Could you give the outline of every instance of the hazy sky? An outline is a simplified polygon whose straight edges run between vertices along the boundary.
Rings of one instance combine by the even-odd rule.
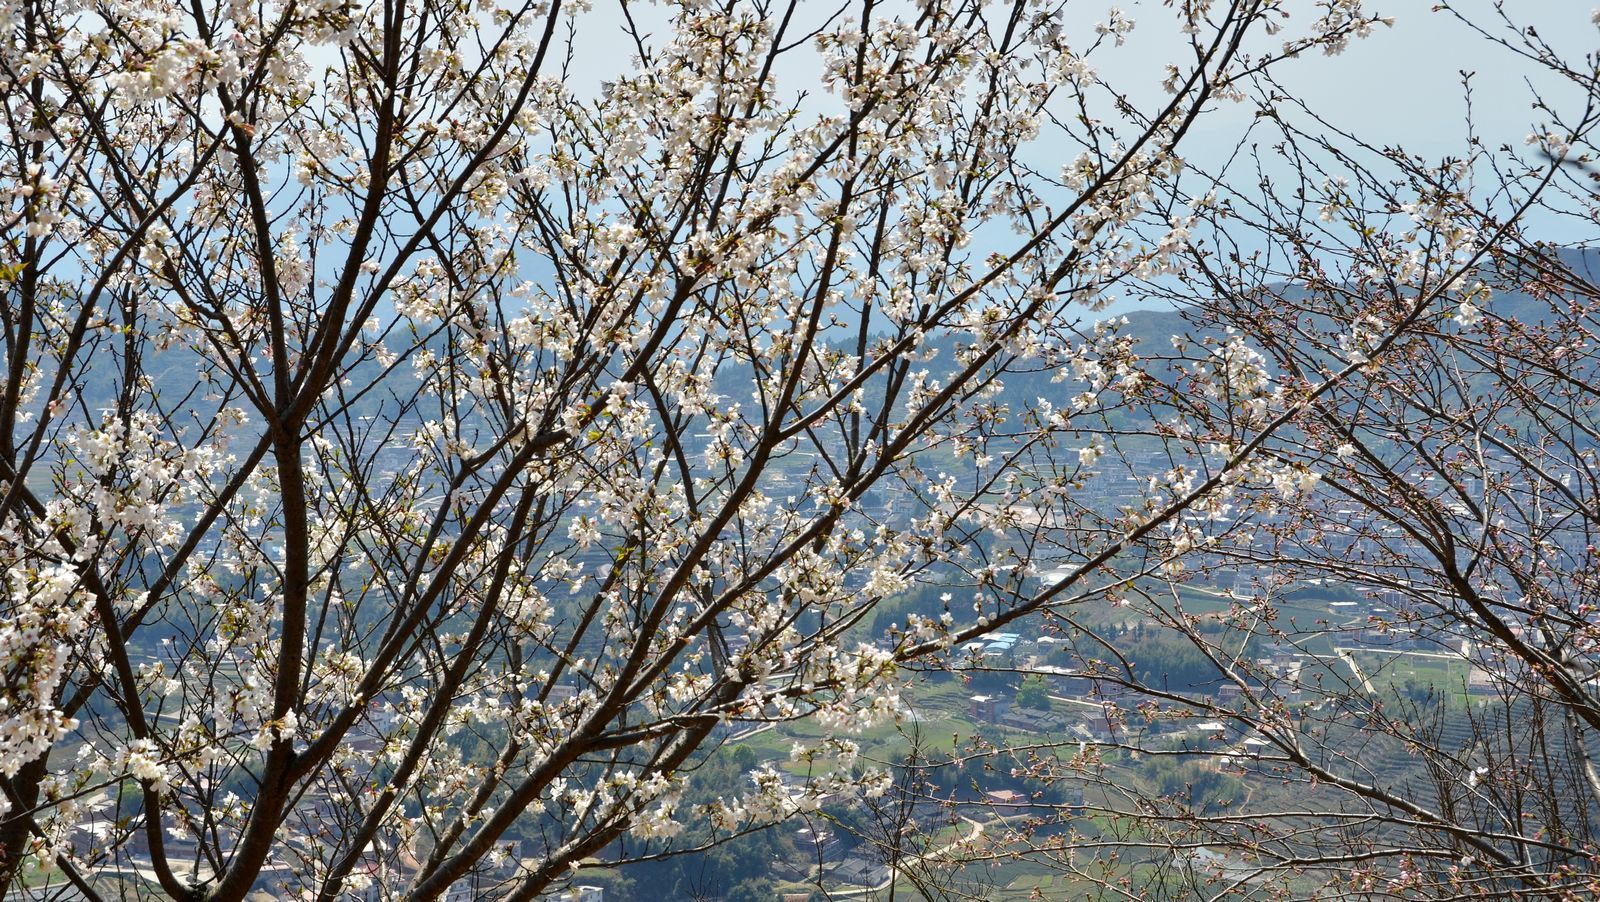
[[[1394,28],[1379,28],[1338,57],[1308,56],[1276,68],[1287,84],[1318,107],[1385,140],[1444,152],[1461,143],[1461,70],[1475,71],[1476,110],[1485,134],[1521,141],[1532,120],[1527,79],[1549,90],[1555,83],[1509,51],[1492,47],[1445,12],[1432,12],[1436,0],[1366,0],[1367,9],[1395,18]],[[1122,48],[1106,48],[1094,58],[1097,69],[1113,83],[1153,103],[1161,100],[1165,64],[1187,52],[1167,0],[1076,0],[1067,4],[1067,36],[1075,50],[1086,46],[1110,7],[1120,7],[1139,24]],[[1591,22],[1592,11],[1584,0],[1508,0],[1509,15],[1520,23],[1532,23],[1541,35],[1576,62],[1600,45],[1600,30]],[[623,18],[618,0],[595,0],[592,10],[582,15],[575,75],[580,79],[606,77],[629,65],[633,44],[622,35]],[[821,21],[844,5],[854,11],[861,4],[844,0],[802,0],[801,15]],[[1464,0],[1452,4],[1491,27],[1496,23],[1493,0]],[[1311,0],[1287,0],[1295,15],[1289,26],[1298,32],[1320,4]],[[630,4],[635,20],[649,26],[665,19],[661,8],[635,0]],[[788,88],[806,79],[804,57],[798,57],[778,76]],[[1275,47],[1283,38],[1260,35],[1256,50]],[[1583,96],[1568,89],[1564,97],[1581,102]],[[880,14],[897,3],[879,3]]]
[[[1542,91],[1555,108],[1575,116],[1582,112],[1587,93],[1551,76],[1507,48],[1497,47],[1446,12],[1433,11],[1435,0],[1366,0],[1366,9],[1395,17],[1393,28],[1380,27],[1339,56],[1327,57],[1318,52],[1273,68],[1281,83],[1338,127],[1358,134],[1376,146],[1398,145],[1430,161],[1466,153],[1462,70],[1473,72],[1473,108],[1477,133],[1490,148],[1506,143],[1520,147],[1535,124],[1549,118],[1531,107],[1534,90]],[[1139,23],[1123,47],[1105,46],[1090,59],[1101,76],[1143,110],[1154,112],[1170,98],[1162,87],[1168,61],[1193,60],[1173,9],[1164,0],[1071,0],[1064,33],[1075,51],[1092,43],[1095,24],[1115,5]],[[593,0],[592,10],[579,14],[570,80],[580,94],[631,68],[634,50],[619,0]],[[1600,44],[1589,3],[1582,0],[1506,0],[1510,16],[1536,30],[1577,66]],[[1196,125],[1181,153],[1194,164],[1213,169],[1255,122],[1255,105],[1220,103]],[[780,65],[775,74],[784,93],[808,88],[820,109],[837,103],[817,91],[815,57],[802,50]],[[1303,34],[1307,23],[1325,4],[1309,0],[1286,0],[1294,15],[1284,36],[1257,35],[1250,52],[1276,51],[1287,34]],[[859,16],[858,0],[801,0],[799,23],[790,34],[805,34],[843,6]],[[664,39],[670,8],[635,0],[628,7],[657,46]],[[1045,139],[1027,151],[1024,158],[1044,172],[1053,172],[1077,151]],[[1507,35],[1492,0],[1463,0],[1455,5],[1496,35]],[[1534,221],[1544,239],[1569,242],[1582,237],[1548,218]],[[879,14],[902,6],[910,12],[912,0],[883,0]],[[1274,129],[1262,127],[1251,134],[1263,143],[1276,141]],[[1096,115],[1116,116],[1108,102]]]
[[[1495,48],[1446,12],[1433,12],[1431,0],[1374,0],[1367,8],[1395,18],[1393,28],[1380,27],[1338,56],[1309,55],[1274,69],[1288,87],[1344,126],[1372,137],[1375,143],[1401,143],[1425,154],[1458,152],[1463,140],[1461,70],[1476,72],[1473,81],[1475,114],[1483,137],[1521,142],[1534,119],[1528,82],[1569,103],[1584,101],[1582,93],[1561,85],[1527,61],[1502,48]],[[1507,7],[1518,22],[1530,24],[1575,63],[1600,44],[1600,32],[1591,21],[1591,10],[1579,0],[1511,0]],[[1106,68],[1108,74],[1137,79],[1140,64],[1172,57],[1174,34],[1162,3],[1134,1],[1121,6],[1150,27],[1137,29],[1126,47],[1140,52],[1121,56]],[[1468,0],[1455,4],[1475,20],[1496,25],[1494,6],[1489,0]],[[1291,0],[1289,7],[1313,7],[1312,0]]]
[[[1366,9],[1395,18],[1393,28],[1379,28],[1339,56],[1309,55],[1274,68],[1285,85],[1339,125],[1378,145],[1398,144],[1429,159],[1464,153],[1462,70],[1473,71],[1474,112],[1478,133],[1491,147],[1505,142],[1520,145],[1541,115],[1532,110],[1530,85],[1544,91],[1557,108],[1581,110],[1585,93],[1550,77],[1509,50],[1495,47],[1445,12],[1433,12],[1434,0],[1366,0]],[[1068,4],[1065,33],[1074,50],[1086,47],[1110,7],[1117,6],[1139,23],[1123,47],[1105,47],[1091,58],[1100,75],[1146,110],[1154,110],[1168,98],[1162,87],[1166,63],[1189,54],[1173,9],[1163,0],[1074,0]],[[1506,7],[1518,22],[1532,25],[1575,64],[1600,45],[1600,30],[1591,22],[1592,10],[1584,0],[1508,0]],[[574,72],[577,80],[597,82],[629,66],[632,44],[622,33],[623,18],[618,0],[595,0],[592,11],[582,14]],[[1223,104],[1203,118],[1184,154],[1199,160],[1232,147],[1255,113],[1250,105]],[[802,53],[777,70],[781,88],[792,90],[814,79],[810,56]],[[1453,4],[1498,34],[1504,33],[1492,0],[1464,0]],[[802,0],[800,16],[820,22],[845,5],[855,14],[861,4],[847,0]],[[1293,15],[1286,33],[1301,33],[1322,4],[1309,0],[1287,0]],[[629,5],[637,21],[660,32],[665,10],[637,0]],[[1277,49],[1284,38],[1258,34],[1253,51]],[[898,0],[878,4],[880,12],[893,10]]]

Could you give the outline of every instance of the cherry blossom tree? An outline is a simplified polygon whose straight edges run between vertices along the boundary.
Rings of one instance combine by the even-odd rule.
[[[1173,484],[1209,481],[1252,442],[1256,477],[1226,484],[1142,543],[1149,565],[1119,593],[1128,607],[1108,615],[1102,604],[1052,607],[1063,652],[1016,667],[1073,683],[1072,697],[1105,706],[1092,735],[1016,735],[972,747],[965,756],[1040,787],[1069,782],[1086,787],[1086,802],[1062,805],[1037,796],[964,856],[969,866],[1024,857],[1106,897],[1592,898],[1600,889],[1595,855],[1600,804],[1595,586],[1600,287],[1595,180],[1597,106],[1594,55],[1570,60],[1507,9],[1480,20],[1441,4],[1485,40],[1487,54],[1514,54],[1536,70],[1535,128],[1520,148],[1478,140],[1470,76],[1463,76],[1467,138],[1460,155],[1437,161],[1361,142],[1287,95],[1270,76],[1241,89],[1262,112],[1230,166],[1293,177],[1249,183],[1207,173],[1215,198],[1196,215],[1176,278],[1141,289],[1181,306],[1188,330],[1166,351],[1172,371],[1218,377],[1172,380],[1164,411],[1124,433],[1152,428],[1175,449]],[[949,792],[960,756],[927,765],[923,779]],[[1289,422],[1263,431],[1257,417],[1289,410]]]
[[[1156,100],[1140,99],[1095,73],[1135,26],[1121,11],[1091,17],[1064,3],[677,3],[591,12],[566,3],[4,1],[0,278],[6,366],[0,396],[0,662],[0,882],[8,891],[238,900],[257,887],[314,897],[437,898],[453,887],[533,899],[603,848],[657,856],[766,826],[842,790],[881,794],[890,774],[861,764],[852,732],[897,716],[903,669],[1033,613],[1121,591],[1105,564],[1172,528],[1181,512],[1255,485],[1310,488],[1309,469],[1257,453],[1295,414],[1261,351],[1233,341],[1185,373],[1247,432],[1201,479],[1157,471],[1138,504],[1102,512],[1079,497],[1080,475],[1121,456],[1098,435],[1126,412],[1167,402],[1171,360],[1145,360],[1097,309],[1125,282],[1173,272],[1213,200],[1178,190],[1186,135],[1267,72],[1303,53],[1335,52],[1382,21],[1355,3],[1181,2],[1156,12],[1183,35]],[[769,765],[710,803],[680,804],[686,774],[732,732],[800,718],[823,726],[811,778],[795,786]],[[960,571],[971,583],[941,614],[912,614],[881,638],[859,624],[931,569]],[[1037,540],[996,546],[982,535],[1033,530]],[[1030,582],[1041,561],[1064,570],[1042,590]]]

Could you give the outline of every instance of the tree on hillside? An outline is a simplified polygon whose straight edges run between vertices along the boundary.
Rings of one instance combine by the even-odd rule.
[[[1286,480],[1232,490],[1211,518],[1185,517],[1165,529],[1166,578],[1139,582],[1126,595],[1138,619],[1204,655],[1222,685],[1212,692],[1181,691],[1147,672],[1141,645],[1110,632],[1094,606],[1054,610],[1086,669],[1128,693],[1114,702],[1123,729],[1101,743],[1017,742],[1001,751],[1042,779],[1093,779],[1095,822],[1047,818],[985,851],[985,857],[1025,856],[1119,899],[1125,894],[1385,898],[1592,898],[1600,889],[1595,850],[1600,843],[1600,628],[1595,599],[1600,528],[1600,259],[1591,246],[1600,220],[1592,171],[1600,110],[1593,55],[1570,63],[1535,31],[1497,8],[1486,23],[1466,19],[1497,53],[1515,53],[1539,67],[1538,126],[1523,149],[1468,141],[1459,156],[1432,163],[1399,149],[1373,147],[1323,121],[1266,78],[1247,89],[1264,112],[1239,157],[1253,171],[1291,171],[1295,177],[1237,188],[1219,173],[1216,201],[1201,214],[1179,286],[1151,282],[1148,291],[1182,303],[1192,332],[1171,351],[1180,368],[1247,346],[1283,389],[1292,420],[1266,436],[1226,401],[1178,384],[1162,428],[1215,449],[1175,464],[1196,481],[1249,442]],[[1231,788],[1203,787],[1221,773],[1238,778]]]
[[[679,2],[655,10],[625,3],[601,17],[559,2],[77,3],[19,0],[3,7],[0,256],[0,553],[7,574],[0,609],[0,885],[236,901],[255,888],[328,900],[349,892],[432,900],[454,886],[527,900],[560,883],[583,858],[670,855],[774,822],[843,786],[878,792],[887,773],[858,765],[851,731],[896,715],[901,663],[942,655],[1034,611],[1122,590],[1105,567],[1224,485],[1301,478],[1241,444],[1209,481],[1169,481],[1150,455],[1122,457],[1095,432],[1164,396],[1166,362],[1139,360],[1113,323],[1082,326],[1123,281],[1171,272],[1206,204],[1174,188],[1194,123],[1292,56],[1339,49],[1378,21],[1350,1],[1304,10],[1265,0],[1171,4],[1183,36],[1158,103],[1136,98],[1094,73],[1133,25],[1118,13],[1089,28],[1061,5],[934,0],[910,6]],[[711,804],[679,805],[686,774],[726,737],[752,724],[803,718],[825,726],[809,779],[794,785],[769,763]],[[1263,437],[1288,417],[1257,352],[1231,344],[1187,377]],[[910,615],[885,639],[861,630],[876,603],[931,573],[967,583],[942,616]],[[1101,455],[1151,486],[1135,504],[1107,512],[1078,488]],[[1058,375],[1049,397],[1003,397],[1006,382]],[[1067,568],[1042,588],[1032,573]]]

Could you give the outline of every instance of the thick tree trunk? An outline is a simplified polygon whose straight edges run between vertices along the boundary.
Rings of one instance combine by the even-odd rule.
[[[32,819],[27,814],[38,802],[41,783],[47,771],[47,756],[43,755],[21,768],[17,774],[9,780],[12,808],[0,822],[0,898],[9,898],[11,885],[20,878],[21,865],[30,843],[30,826]]]

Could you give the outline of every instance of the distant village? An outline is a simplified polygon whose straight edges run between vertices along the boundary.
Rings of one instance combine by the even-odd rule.
[[[1491,697],[1509,680],[1498,661],[1483,659],[1471,636],[1440,634],[1396,591],[1358,593],[1335,587],[1274,583],[1276,575],[1265,568],[1236,565],[1220,554],[1199,555],[1193,567],[1232,575],[1227,585],[1202,584],[1220,605],[1252,604],[1266,585],[1282,596],[1301,590],[1299,606],[1317,612],[1318,620],[1301,624],[1308,635],[1260,643],[1230,677],[1203,688],[1171,687],[1194,703],[1190,711],[1152,718],[1134,714],[1137,691],[1113,672],[1074,661],[1068,639],[1047,632],[1001,631],[962,647],[955,657],[957,676],[986,687],[944,697],[945,710],[920,708],[914,716],[932,719],[952,714],[977,727],[1069,745],[1106,744],[1189,751],[1220,771],[1244,777],[1271,746],[1264,738],[1240,730],[1230,718],[1198,715],[1246,702],[1280,703],[1301,716],[1333,702],[1328,679],[1345,680],[1372,694],[1396,688],[1395,673],[1422,666],[1427,672],[1417,683],[1424,689]],[[814,819],[801,826],[786,826],[813,855],[771,864],[775,878],[842,888],[881,888],[894,878],[892,864]],[[998,780],[950,803],[921,799],[909,811],[909,820],[929,836],[953,828],[952,843],[981,834],[987,822],[1030,813],[1041,805],[1029,794]],[[904,528],[927,508],[906,486],[883,483],[868,492],[850,516],[856,525],[881,524]],[[495,868],[479,872],[451,887],[447,901],[471,900],[539,859],[527,841],[513,841]],[[1089,477],[1073,496],[1086,507],[1110,512],[1137,499],[1144,487],[1132,477],[1107,471]],[[393,722],[393,706],[378,699],[348,741],[356,753],[377,755]],[[1354,558],[1378,559],[1387,550],[1352,526],[1323,535],[1327,547]],[[193,838],[174,834],[165,838],[165,852],[186,874],[207,870]],[[123,845],[129,879],[155,880],[146,838],[140,831]],[[268,862],[258,899],[274,898],[293,884],[294,865],[282,859]],[[766,490],[779,493],[790,481],[801,492],[812,461],[803,455],[787,461]],[[1084,805],[1083,787],[1064,782],[1045,808],[1060,816]],[[405,876],[372,871],[352,898],[378,902],[381,887]],[[601,886],[577,886],[552,897],[567,902],[606,902]],[[108,820],[89,820],[73,842],[86,850],[110,828]],[[1041,681],[1046,705],[1024,699],[1014,682],[1023,678]],[[598,548],[574,557],[589,568],[610,566],[606,550]],[[310,829],[284,842],[310,853],[321,838]],[[753,731],[730,723],[719,734],[725,745],[736,745]],[[394,457],[383,478],[392,479],[409,454],[397,448],[379,453]],[[110,812],[114,800],[109,790],[85,801],[86,807]],[[1155,454],[1143,461],[1136,452],[1127,463],[1130,473],[1158,466]],[[420,867],[405,849],[390,857],[402,870]],[[556,686],[549,700],[557,704],[577,692],[572,686]],[[314,815],[320,806],[315,788],[300,803]],[[802,778],[784,772],[796,795],[808,792]],[[735,652],[747,639],[730,630],[727,646]],[[1044,585],[1061,574],[1047,570],[1032,577]],[[1002,674],[1001,685],[975,677]],[[1354,523],[1359,511],[1351,505],[1346,522]],[[1536,645],[1538,635],[1514,628]],[[1032,526],[1052,529],[1046,517]],[[866,575],[851,575],[857,589]]]

